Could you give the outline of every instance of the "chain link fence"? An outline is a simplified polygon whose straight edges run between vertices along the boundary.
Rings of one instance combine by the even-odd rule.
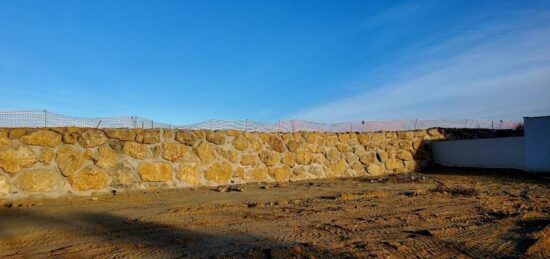
[[[355,121],[329,124],[299,120],[284,120],[271,123],[266,123],[247,120],[237,120],[233,121],[221,120],[210,120],[194,124],[178,125],[166,124],[135,116],[123,116],[99,118],[84,118],[67,116],[44,110],[40,111],[0,111],[0,127],[8,128],[27,127],[69,127],[108,128],[158,128],[191,129],[226,130],[231,129],[244,131],[275,132],[319,131],[330,132],[354,132],[397,131],[434,128],[464,128],[497,129],[518,129],[522,124],[518,122],[498,120],[473,120],[469,119],[457,120],[421,120],[415,119],[409,120],[365,121]]]

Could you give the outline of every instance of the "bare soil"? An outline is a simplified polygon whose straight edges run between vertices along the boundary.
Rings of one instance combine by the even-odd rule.
[[[31,200],[7,203],[0,210],[0,258],[52,257],[57,258],[132,258],[136,257],[159,258],[190,257],[241,258],[359,258],[369,257],[400,258],[405,257],[428,258],[464,258],[511,257],[550,258],[550,185],[547,179],[499,172],[441,171],[436,173],[397,175],[380,178],[333,179],[295,182],[284,184],[252,184],[230,187],[131,192],[112,195],[96,195],[94,199],[77,197],[49,200]]]

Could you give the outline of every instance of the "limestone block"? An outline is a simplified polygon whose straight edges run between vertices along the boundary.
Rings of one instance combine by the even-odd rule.
[[[79,136],[78,140],[81,146],[88,148],[95,147],[104,144],[108,139],[105,135],[103,131],[99,130],[92,129],[88,129],[81,133],[80,138]]]
[[[123,153],[137,159],[143,159],[149,157],[151,153],[150,153],[149,149],[146,145],[138,143],[131,141],[129,141],[124,143],[123,149]]]
[[[233,147],[238,150],[243,151],[247,149],[249,145],[248,141],[244,136],[240,135],[237,135],[232,142]]]
[[[215,158],[215,154],[214,152],[208,143],[204,141],[202,141],[195,149],[195,151],[197,155],[201,160],[202,162],[206,164],[212,162]]]
[[[300,149],[299,150],[295,152],[295,162],[298,164],[302,165],[306,165],[311,164],[312,160],[312,154],[308,150]]]
[[[391,158],[393,159],[388,159],[385,163],[386,169],[391,170],[396,170],[404,167],[402,160],[396,159]]]
[[[1,174],[0,175],[0,196],[3,195],[8,194],[10,191],[10,180],[8,176]]]
[[[259,157],[262,162],[266,165],[268,166],[272,166],[278,163],[280,159],[280,155],[278,153],[267,151],[263,151],[259,153]]]
[[[13,174],[19,172],[21,169],[29,167],[36,163],[37,159],[35,155],[31,149],[25,146],[20,146],[16,148],[8,148],[0,151],[0,168],[9,173]]]
[[[6,147],[10,146],[12,142],[11,141],[8,137],[0,136],[0,148]]]
[[[12,128],[14,129],[10,129],[8,136],[11,139],[17,139],[25,135],[28,131],[28,129],[24,128]]]
[[[172,180],[172,175],[173,171],[171,163],[165,162],[141,162],[138,166],[138,172],[142,180],[148,182],[166,182]]]
[[[212,143],[219,145],[223,144],[225,141],[225,136],[221,133],[212,131],[208,131],[206,135],[206,140]]]
[[[137,176],[134,169],[130,166],[122,163],[119,163],[116,165],[108,171],[110,176],[112,180],[110,185],[117,187],[130,187],[134,186],[135,183],[137,183]]]
[[[61,144],[61,135],[55,132],[48,130],[37,130],[20,138],[20,141],[25,144],[30,145],[40,146],[55,147],[60,144]]]
[[[279,182],[286,181],[288,180],[290,173],[290,168],[287,166],[280,166],[282,167],[271,168],[269,169],[268,174],[277,181]]]
[[[193,146],[195,143],[197,139],[197,137],[192,131],[184,130],[180,130],[176,132],[176,136],[175,137],[177,141],[181,143],[186,145]]]
[[[384,168],[377,164],[373,163],[372,163],[368,165],[367,169],[367,173],[372,176],[378,176],[384,174]]]
[[[368,134],[362,133],[358,135],[358,140],[359,144],[363,145],[367,145],[369,142],[369,138]]]
[[[136,135],[134,130],[130,129],[105,129],[104,131],[107,136],[112,139],[115,139],[125,141],[134,141]]]
[[[20,189],[27,192],[52,192],[57,190],[63,186],[64,181],[58,172],[52,170],[46,169],[35,169],[31,170],[26,170],[20,173],[14,182],[15,186]]]
[[[337,162],[329,165],[329,169],[330,175],[328,176],[341,176],[345,173],[347,166],[347,162],[346,164],[345,160],[340,160]]]
[[[411,153],[407,151],[403,150],[399,150],[397,153],[396,158],[400,159],[401,160],[408,161],[412,161],[413,159],[413,157]]]
[[[285,151],[285,147],[281,139],[276,135],[271,135],[269,138],[268,143],[273,151],[275,151],[281,153]]]
[[[269,178],[268,169],[264,167],[256,167],[252,169],[249,172],[247,179],[248,180],[260,182],[269,180]]]
[[[237,163],[239,158],[237,152],[236,152],[232,150],[220,147],[217,150],[220,155],[229,161],[234,164]]]
[[[338,161],[340,158],[340,152],[335,148],[329,148],[326,152],[326,157],[329,161],[333,163]]]
[[[176,172],[176,178],[181,181],[191,185],[193,186],[197,186],[201,185],[200,178],[198,171],[198,163],[192,162],[184,162],[179,165],[179,167]]]
[[[42,147],[40,150],[38,157],[38,161],[46,165],[49,165],[50,161],[54,158],[55,154],[53,150],[53,149],[46,147]]]
[[[292,167],[295,165],[295,155],[291,153],[285,153],[282,157],[281,163],[282,162],[284,164],[289,166]]]
[[[152,144],[159,143],[160,141],[160,129],[144,129],[136,135],[136,141],[139,142],[146,144]]]
[[[241,155],[241,159],[240,161],[241,165],[246,166],[250,165],[253,166],[257,164],[256,159],[257,155],[253,154],[243,154]]]
[[[215,163],[209,168],[204,172],[204,178],[217,184],[226,184],[230,179],[232,175],[232,167],[230,163],[226,162],[222,162],[218,163]]]
[[[293,139],[292,139],[288,140],[288,141],[286,145],[289,151],[292,152],[296,152],[296,150],[298,150],[301,146],[301,144],[297,141]]]
[[[373,163],[377,161],[376,153],[372,152],[366,152],[360,156],[359,161],[363,164],[368,164]]]
[[[99,147],[93,158],[94,161],[97,166],[101,168],[110,168],[115,166],[118,162],[119,158],[119,154],[115,152],[111,149],[107,143],[105,143]]]
[[[56,159],[55,159],[60,170],[64,176],[70,176],[78,170],[83,166],[85,160],[85,156],[84,152],[72,146],[68,145],[63,145],[58,148]]]
[[[188,153],[190,149],[188,146],[181,144],[178,142],[166,142],[162,143],[162,157],[167,160],[174,162],[177,161],[183,157]]]
[[[69,182],[74,190],[79,191],[85,191],[94,189],[96,190],[106,188],[109,184],[109,178],[107,174],[101,169],[90,166],[83,168],[77,172],[68,177]]]

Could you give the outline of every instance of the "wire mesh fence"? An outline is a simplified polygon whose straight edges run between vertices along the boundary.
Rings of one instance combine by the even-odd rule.
[[[43,110],[40,111],[0,111],[0,127],[8,128],[29,127],[77,127],[100,128],[163,128],[184,129],[233,130],[267,132],[287,132],[310,131],[339,132],[364,132],[387,131],[396,131],[435,128],[465,128],[496,129],[516,129],[521,126],[520,122],[497,120],[474,120],[470,119],[456,120],[421,120],[417,119],[403,120],[371,121],[367,120],[338,123],[322,123],[299,120],[284,120],[268,123],[246,120],[210,120],[194,124],[180,125],[166,124],[135,116],[123,116],[99,118],[87,118],[67,116],[47,111]]]

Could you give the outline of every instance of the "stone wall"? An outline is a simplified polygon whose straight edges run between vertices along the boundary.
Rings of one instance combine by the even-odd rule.
[[[106,192],[114,190],[206,186],[252,182],[268,182],[323,178],[389,174],[413,171],[429,162],[429,141],[450,137],[441,129],[435,129],[401,132],[351,133],[257,133],[234,131],[216,131],[200,130],[194,131],[159,129],[100,129],[78,128],[43,128],[39,129],[15,128],[11,129],[0,129],[0,197],[11,199],[27,197],[31,195],[57,196],[66,194],[89,195],[93,192]]]

